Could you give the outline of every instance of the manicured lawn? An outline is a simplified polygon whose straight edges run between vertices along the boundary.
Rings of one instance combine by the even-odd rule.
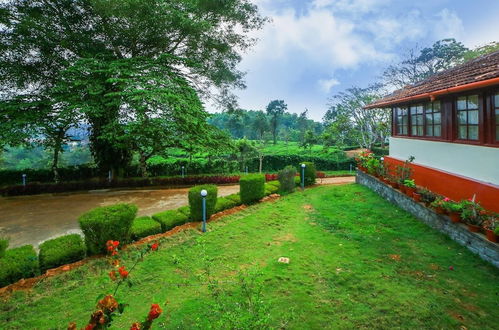
[[[356,185],[341,186],[322,186],[286,196],[275,202],[259,204],[209,225],[210,232],[204,235],[192,230],[164,240],[159,251],[147,256],[132,275],[136,285],[120,289],[116,297],[130,305],[123,315],[115,320],[114,328],[128,328],[132,322],[143,320],[153,302],[160,302],[166,311],[155,323],[155,328],[233,328],[245,326],[255,328],[329,329],[350,328],[447,328],[490,329],[497,326],[499,305],[499,271],[444,236],[424,225],[405,212],[391,205],[366,188]],[[101,293],[106,293],[111,287],[107,274],[109,267],[104,260],[98,260],[76,270],[46,280],[27,292],[17,292],[9,299],[0,303],[0,328],[14,329],[47,328],[63,328],[71,321],[76,321],[79,327],[84,326],[95,306],[95,299]],[[279,257],[290,257],[290,264],[277,263]]]

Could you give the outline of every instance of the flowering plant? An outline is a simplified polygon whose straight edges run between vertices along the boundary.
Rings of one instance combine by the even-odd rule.
[[[412,174],[412,169],[409,165],[414,161],[415,157],[414,156],[410,156],[404,163],[403,165],[399,165],[396,167],[396,171],[398,179],[399,184],[404,184],[404,181],[410,179]]]
[[[457,202],[450,199],[446,197],[446,198],[443,199],[442,207],[447,211],[450,213],[459,213],[461,212],[463,207],[462,202]]]
[[[127,304],[119,303],[115,297],[119,288],[123,283],[127,283],[131,287],[133,284],[130,279],[130,274],[147,253],[151,251],[155,251],[159,248],[159,243],[150,244],[144,249],[140,250],[140,256],[135,262],[129,270],[125,266],[121,264],[119,257],[119,249],[120,241],[109,240],[106,244],[110,263],[115,269],[111,270],[108,274],[111,280],[116,283],[113,294],[101,295],[97,298],[97,302],[96,310],[91,315],[89,321],[84,330],[97,330],[106,329],[111,326],[115,313],[122,314]],[[144,321],[140,323],[136,322],[132,324],[131,329],[138,330],[143,330],[150,329],[154,320],[158,318],[162,312],[161,307],[157,304],[152,304],[149,312]],[[77,330],[76,323],[72,322],[68,325],[68,330]]]
[[[363,150],[356,158],[355,156],[355,160],[360,168],[361,167],[367,168],[367,164],[369,160],[374,158],[374,154],[369,150]]]
[[[497,231],[498,234],[499,232],[499,214],[490,212],[491,213],[487,213],[484,217],[483,227],[486,229],[493,231]]]
[[[465,223],[472,225],[480,226],[485,219],[486,215],[486,211],[482,208],[478,202],[475,202],[474,199],[470,199],[461,201],[462,208],[461,213],[461,217]]]

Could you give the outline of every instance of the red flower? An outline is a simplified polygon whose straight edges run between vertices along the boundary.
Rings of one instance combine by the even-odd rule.
[[[85,328],[85,330],[93,330],[95,326],[95,324],[88,324]]]
[[[107,246],[107,250],[110,252],[114,251],[114,247],[110,245],[111,246]]]
[[[152,304],[151,307],[150,311],[148,315],[148,321],[151,321],[159,317],[162,312],[162,310],[158,304]]]
[[[97,308],[99,308],[105,311],[107,311],[112,312],[118,308],[118,303],[115,298],[111,295],[108,295],[98,302]],[[99,314],[100,314],[104,315],[102,311],[99,311],[95,312],[93,317],[97,318]]]
[[[117,251],[113,251],[111,254],[111,256],[114,256],[118,254],[118,252]]]
[[[159,244],[158,243],[154,243],[151,247],[151,250],[156,251],[158,248]]]
[[[119,241],[114,241],[113,244],[114,247],[118,247],[120,243]]]
[[[129,273],[130,272],[126,271],[125,266],[123,266],[119,268],[118,271],[119,272],[121,277],[123,278],[127,278]]]
[[[137,323],[133,323],[130,329],[131,330],[140,330],[140,324],[136,322]]]

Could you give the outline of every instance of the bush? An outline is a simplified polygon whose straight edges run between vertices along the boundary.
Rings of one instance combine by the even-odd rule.
[[[162,232],[162,228],[161,224],[157,221],[153,220],[150,216],[144,216],[143,217],[139,217],[133,220],[131,231],[131,235],[132,239],[136,240],[152,235],[158,234]]]
[[[159,213],[152,216],[152,219],[160,224],[162,232],[165,232],[175,227],[183,224],[187,222],[188,218],[185,214],[181,212],[177,209],[178,210],[170,210]]]
[[[26,245],[24,246],[7,250],[4,257],[0,259],[0,287],[3,287],[24,278],[29,278],[38,275],[39,271],[37,255],[32,245]]]
[[[184,206],[177,209],[178,211],[182,213],[188,217],[190,217],[190,207],[187,205],[188,206]]]
[[[234,194],[232,194],[225,197],[227,199],[228,199],[232,200],[235,204],[235,206],[243,205],[242,204],[242,200],[241,202],[240,194],[238,193]]]
[[[83,239],[77,234],[70,234],[46,241],[41,244],[39,248],[39,257],[40,269],[43,273],[48,269],[54,268],[63,265],[81,260],[85,257],[86,249]]]
[[[316,169],[314,163],[310,162],[302,162],[300,165],[300,181],[301,179],[302,173],[301,164],[305,164],[306,165],[304,174],[305,176],[304,184],[307,186],[315,184],[316,180]]]
[[[202,185],[200,186],[196,186],[190,189],[188,197],[189,198],[190,214],[191,220],[196,221],[202,221],[202,198],[200,194],[201,190],[205,189],[208,193],[206,200],[206,216],[208,220],[214,212],[217,200],[217,196],[218,190],[217,186],[213,185]]]
[[[293,191],[295,187],[295,183],[296,169],[294,166],[286,166],[285,168],[278,172],[278,177],[280,185],[280,189],[285,192],[291,192]]]
[[[240,194],[241,200],[243,204],[250,204],[255,202],[259,200],[264,197],[265,191],[265,176],[261,174],[250,174],[241,177],[240,182]]]
[[[225,210],[230,209],[239,205],[235,200],[227,198],[228,197],[221,197],[217,199],[217,203],[216,204],[214,213],[217,213]]]
[[[269,195],[277,193],[279,189],[279,187],[275,185],[270,184],[266,183],[268,184],[265,184],[265,195]]]
[[[9,240],[5,238],[6,239],[0,238],[0,258],[2,258],[5,254],[5,252],[9,244]]]
[[[109,240],[116,240],[125,243],[130,241],[130,231],[137,212],[137,206],[130,204],[117,204],[111,206],[103,207],[99,207],[83,214],[79,219],[80,227],[84,233],[86,246],[90,254],[106,253],[106,242]]]

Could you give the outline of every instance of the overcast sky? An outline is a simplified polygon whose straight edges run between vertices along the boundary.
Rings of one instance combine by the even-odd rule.
[[[288,105],[289,111],[298,113],[308,108],[311,119],[320,120],[327,109],[328,97],[352,85],[365,86],[376,80],[387,65],[398,61],[407,50],[417,45],[430,46],[437,40],[452,37],[462,42],[469,48],[499,39],[499,0],[287,0],[252,0],[259,6],[261,13],[273,19],[264,29],[255,33],[260,40],[256,46],[244,56],[240,68],[246,72],[247,89],[238,92],[240,108],[247,109],[264,110],[271,99],[283,99]]]

